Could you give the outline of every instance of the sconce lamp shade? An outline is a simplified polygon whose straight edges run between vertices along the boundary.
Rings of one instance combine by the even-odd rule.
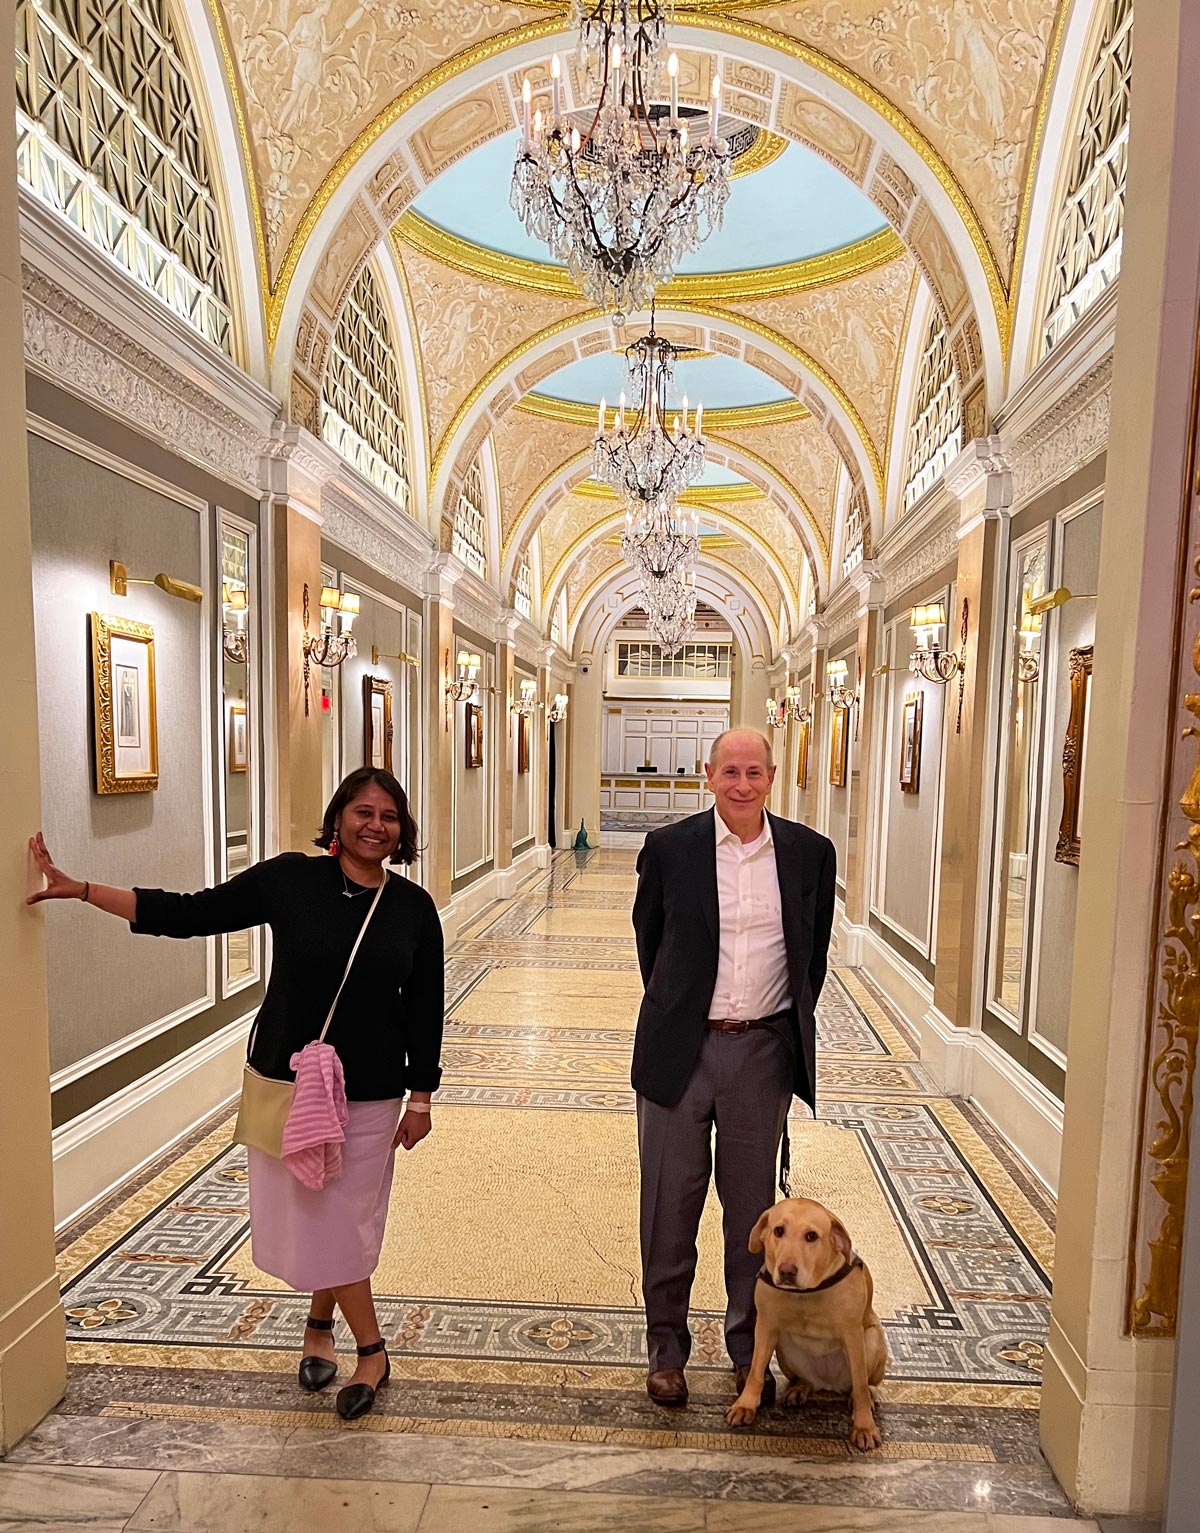
[[[320,607],[324,610],[331,610],[335,611],[340,609],[342,599],[341,594],[336,587],[322,587],[320,599]]]
[[[460,650],[457,655],[456,660],[457,665],[461,670],[469,666],[471,658],[468,652],[464,650]]]
[[[911,609],[910,616],[910,627],[914,630],[919,630],[938,627],[944,625],[946,621],[945,608],[943,603],[939,602],[917,606]]]
[[[223,586],[223,599],[224,605],[234,612],[246,612],[248,605],[246,589],[236,589],[230,592],[227,586]]]
[[[358,594],[343,592],[341,596],[339,609],[343,616],[353,619],[359,615],[361,608],[361,602]]]
[[[848,674],[847,663],[842,660],[828,662],[826,668],[828,680],[835,685],[844,685]]]

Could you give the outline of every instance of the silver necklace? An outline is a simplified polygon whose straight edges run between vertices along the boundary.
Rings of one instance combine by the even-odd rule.
[[[359,888],[351,890],[349,881],[346,876],[344,870],[339,867],[343,881],[343,893],[346,898],[352,899],[371,892],[370,888]]]

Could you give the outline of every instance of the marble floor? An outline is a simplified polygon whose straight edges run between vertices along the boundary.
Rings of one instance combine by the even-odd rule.
[[[592,1528],[626,1515],[644,1528],[907,1529],[1013,1533],[1072,1515],[1037,1448],[1037,1411],[1053,1252],[1053,1207],[986,1122],[966,1104],[937,1095],[904,1025],[861,974],[835,966],[819,1009],[819,1117],[797,1106],[791,1123],[794,1188],[835,1206],[872,1269],[892,1362],[877,1398],[884,1448],[865,1458],[848,1448],[843,1401],[764,1411],[750,1431],[725,1427],[732,1382],[722,1338],[718,1208],[706,1209],[693,1305],[692,1403],[668,1414],[646,1400],[636,1237],[636,1145],[627,1063],[640,988],[629,920],[635,849],[624,847],[565,854],[462,932],[447,954],[446,1072],[430,1140],[398,1165],[389,1234],[375,1283],[395,1381],[374,1414],[350,1429],[338,1425],[328,1398],[302,1395],[293,1378],[306,1301],[255,1270],[249,1254],[244,1160],[223,1113],[64,1233],[58,1258],[69,1334],[70,1381],[64,1402],[0,1469],[0,1529],[25,1524],[150,1528],[319,1527],[323,1505],[354,1507],[353,1526],[435,1529],[463,1520],[503,1528]]]

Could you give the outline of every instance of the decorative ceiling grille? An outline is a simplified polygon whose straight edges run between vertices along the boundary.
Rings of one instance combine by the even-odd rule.
[[[476,457],[467,472],[459,498],[452,534],[452,553],[481,576],[486,576],[487,564],[486,549],[487,545],[483,482],[480,463]]]
[[[532,577],[529,557],[526,553],[522,558],[517,571],[515,597],[515,609],[527,620],[532,621]]]
[[[842,570],[843,579],[848,575],[863,561],[866,518],[868,514],[865,486],[859,485],[852,494],[847,512]]]
[[[344,307],[332,347],[324,391],[322,433],[335,449],[404,510],[409,511],[410,487],[404,401],[387,314],[369,264],[362,271]]]
[[[945,326],[939,309],[934,304],[927,326],[918,377],[913,420],[909,429],[902,505],[904,510],[911,508],[940,476],[961,450],[962,440],[961,398]]]
[[[1089,80],[1084,114],[1059,219],[1057,245],[1043,330],[1042,355],[1047,354],[1065,336],[1118,275],[1120,268],[1126,179],[1132,52],[1133,0],[1113,0]]]
[[[208,162],[187,69],[176,48],[166,0],[16,0],[17,169],[19,182],[208,340],[229,354],[232,347],[232,320]]]

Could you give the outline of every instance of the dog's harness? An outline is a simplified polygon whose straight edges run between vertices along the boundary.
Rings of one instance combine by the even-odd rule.
[[[862,1258],[853,1252],[850,1258],[842,1269],[811,1288],[801,1289],[790,1286],[782,1286],[774,1282],[765,1264],[760,1269],[757,1275],[757,1280],[781,1292],[804,1294],[809,1294],[828,1289],[840,1283],[854,1271],[863,1267]]]

